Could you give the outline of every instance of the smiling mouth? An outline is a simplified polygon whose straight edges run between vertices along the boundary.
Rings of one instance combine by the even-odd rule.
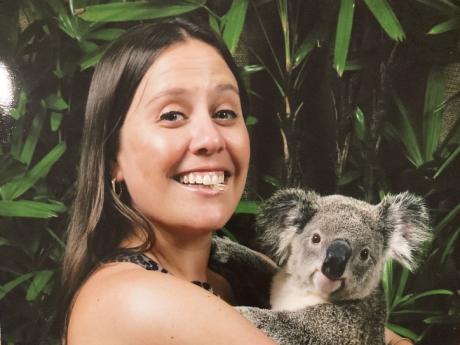
[[[227,185],[230,174],[226,171],[215,171],[211,172],[191,172],[184,174],[180,174],[173,177],[178,182],[184,185],[201,186],[221,190],[225,189],[226,184]]]

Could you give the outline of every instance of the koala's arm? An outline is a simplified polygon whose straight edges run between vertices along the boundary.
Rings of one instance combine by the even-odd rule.
[[[384,324],[386,320],[386,307],[382,292],[380,289],[364,300],[343,302],[335,304],[320,304],[295,311],[279,311],[250,307],[237,307],[240,312],[260,329],[281,345],[296,345],[300,344],[329,345],[384,345]]]
[[[269,307],[270,286],[273,277],[279,268],[271,261],[267,259],[259,253],[226,238],[215,237],[213,240],[211,254],[209,262],[209,267],[216,272],[222,275],[231,285],[238,305],[253,306],[265,308]]]

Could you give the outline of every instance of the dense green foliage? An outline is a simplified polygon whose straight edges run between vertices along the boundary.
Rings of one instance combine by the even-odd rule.
[[[253,109],[247,120],[252,135],[253,159],[247,194],[226,230],[244,242],[249,238],[247,227],[260,201],[282,186],[302,185],[326,193],[342,193],[377,203],[385,193],[409,190],[426,198],[433,219],[434,241],[426,250],[426,261],[415,275],[390,262],[386,267],[384,281],[390,312],[388,327],[423,344],[435,344],[439,336],[448,344],[454,344],[460,333],[460,134],[459,107],[460,79],[460,2],[456,0],[413,0],[401,1],[379,0],[259,0],[109,1],[87,0],[0,0],[0,59],[10,66],[18,84],[14,107],[0,106],[0,303],[3,343],[11,344],[59,343],[50,328],[57,301],[59,271],[63,253],[65,226],[73,191],[83,110],[92,69],[108,44],[137,22],[182,14],[195,16],[207,21],[223,38],[240,63],[253,99]],[[245,233],[238,230],[245,223]]]

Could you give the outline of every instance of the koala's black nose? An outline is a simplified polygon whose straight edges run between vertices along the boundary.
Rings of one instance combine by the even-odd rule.
[[[341,239],[332,241],[328,248],[326,253],[326,257],[323,263],[321,271],[327,277],[332,280],[336,280],[340,278],[343,274],[345,270],[346,265],[352,253],[351,247],[347,241]]]

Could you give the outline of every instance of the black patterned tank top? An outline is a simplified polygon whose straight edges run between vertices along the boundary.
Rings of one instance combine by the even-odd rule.
[[[156,262],[141,252],[125,250],[118,253],[103,260],[104,263],[117,262],[127,262],[134,263],[146,269],[146,270],[157,271],[164,273],[169,273],[166,269],[161,266]],[[214,292],[211,286],[208,282],[204,282],[195,280],[192,283],[203,288],[209,292],[214,293]]]

